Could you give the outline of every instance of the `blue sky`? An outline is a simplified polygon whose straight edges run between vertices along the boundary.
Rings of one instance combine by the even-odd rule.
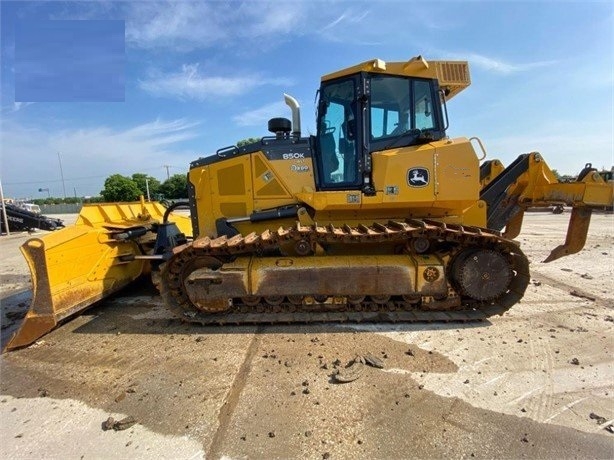
[[[125,21],[97,20],[24,20],[15,21],[15,58],[14,63],[15,101],[20,102],[123,102],[125,98],[124,78],[125,74]]]
[[[62,197],[58,153],[62,159],[67,195],[97,195],[109,174],[143,172],[165,180],[167,164],[171,174],[187,172],[189,162],[246,137],[267,135],[266,121],[273,116],[291,116],[281,97],[285,91],[301,102],[304,132],[314,131],[314,98],[321,75],[373,58],[401,62],[421,53],[426,59],[469,60],[473,85],[449,103],[450,136],[480,136],[491,158],[499,158],[507,165],[521,153],[540,150],[552,168],[574,175],[588,162],[608,168],[613,164],[613,70],[614,16],[611,2],[536,2],[280,1],[267,2],[254,0],[245,2],[153,2],[56,2],[1,2],[0,13],[1,82],[0,169],[5,196],[31,198],[47,196],[37,190],[48,187],[52,195]],[[116,72],[126,90],[124,102],[24,102],[15,100],[15,31],[24,24],[42,20],[104,20],[125,21],[125,51],[124,72]]]

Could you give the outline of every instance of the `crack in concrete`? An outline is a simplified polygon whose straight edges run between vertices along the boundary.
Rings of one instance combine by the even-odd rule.
[[[258,326],[251,340],[243,361],[229,389],[227,396],[218,413],[218,427],[206,452],[205,458],[210,459],[219,457],[218,453],[225,439],[230,423],[232,417],[239,401],[240,396],[245,386],[249,374],[251,370],[253,359],[259,347],[260,343],[261,334],[265,326]]]

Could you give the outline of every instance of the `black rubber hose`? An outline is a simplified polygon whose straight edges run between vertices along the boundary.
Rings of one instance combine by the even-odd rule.
[[[168,218],[171,212],[176,209],[179,208],[189,208],[191,203],[187,202],[176,202],[167,207],[163,217],[163,223],[167,223],[168,222]]]

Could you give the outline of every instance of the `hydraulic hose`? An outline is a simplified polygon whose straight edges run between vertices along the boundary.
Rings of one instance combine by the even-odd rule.
[[[168,222],[168,218],[171,212],[176,209],[179,208],[189,208],[190,205],[189,202],[176,202],[167,207],[167,208],[163,216],[163,223],[167,223]]]

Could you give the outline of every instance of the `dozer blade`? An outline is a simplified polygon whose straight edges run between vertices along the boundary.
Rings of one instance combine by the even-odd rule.
[[[558,259],[565,256],[579,252],[584,247],[586,240],[592,212],[592,209],[584,207],[572,208],[571,215],[568,226],[565,243],[553,249],[548,257],[543,261],[547,263]]]
[[[156,237],[150,232],[136,240],[132,239],[114,238],[114,235],[133,229],[149,228],[153,223],[161,222],[165,208],[159,203],[133,203],[85,205],[75,225],[40,237],[28,240],[21,248],[31,272],[33,293],[32,302],[20,328],[7,343],[4,351],[29,345],[52,329],[62,321],[88,308],[95,302],[121,289],[149,270],[149,263],[145,260],[135,260],[132,256],[141,254],[148,241]],[[183,220],[179,228],[186,226]]]

